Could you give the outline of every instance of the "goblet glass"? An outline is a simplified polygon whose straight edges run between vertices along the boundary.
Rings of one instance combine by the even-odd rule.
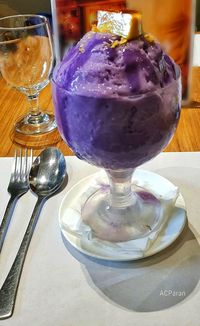
[[[53,79],[53,96],[56,116],[58,127],[63,138],[78,157],[90,163],[105,169],[109,182],[109,187],[103,186],[88,198],[82,208],[82,219],[84,223],[90,226],[96,237],[105,240],[117,242],[140,238],[146,236],[160,225],[162,218],[160,200],[152,193],[144,189],[139,188],[132,183],[132,176],[135,168],[159,154],[169,142],[175,131],[179,119],[181,103],[181,87],[179,74],[176,80],[171,81],[167,86],[140,95],[103,98],[82,96],[62,89]]]
[[[3,77],[10,85],[16,88],[27,96],[30,107],[30,112],[24,117],[16,123],[15,127],[16,131],[26,135],[30,135],[41,134],[52,131],[56,128],[55,120],[53,115],[42,112],[38,105],[38,99],[39,93],[49,82],[53,67],[54,59],[51,36],[48,21],[45,17],[37,15],[18,15],[14,16],[4,17],[0,19],[0,70]]]

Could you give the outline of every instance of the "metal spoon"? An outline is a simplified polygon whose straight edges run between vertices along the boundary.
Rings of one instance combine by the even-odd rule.
[[[41,154],[37,157],[33,163],[30,171],[29,178],[30,186],[32,190],[38,197],[37,201],[23,239],[13,264],[1,289],[0,290],[0,319],[5,319],[11,317],[14,309],[15,300],[22,270],[28,248],[37,222],[42,208],[45,201],[60,188],[65,178],[66,174],[66,165],[64,157],[60,151],[56,148],[48,148],[41,152]]]

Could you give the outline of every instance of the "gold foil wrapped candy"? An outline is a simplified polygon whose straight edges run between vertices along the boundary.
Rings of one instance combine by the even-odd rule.
[[[138,38],[142,33],[143,35],[142,26],[142,17],[140,13],[138,12],[120,12],[102,11],[98,11],[98,12],[97,16],[98,20],[97,28],[99,32],[106,33],[106,32],[121,36],[122,38],[128,40],[126,41],[132,40]]]

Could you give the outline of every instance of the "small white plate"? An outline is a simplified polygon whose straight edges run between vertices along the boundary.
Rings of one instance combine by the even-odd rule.
[[[103,241],[91,241],[77,235],[77,236],[69,232],[68,231],[65,226],[67,217],[66,210],[68,213],[72,203],[80,202],[80,197],[83,195],[95,178],[97,178],[101,172],[89,176],[81,180],[68,191],[62,201],[59,212],[59,223],[62,233],[67,241],[74,247],[83,253],[90,256],[105,260],[122,261],[137,260],[151,256],[165,249],[175,241],[181,233],[186,223],[186,213],[184,200],[180,192],[167,223],[149,249],[143,253],[130,250],[130,243],[129,243],[127,252],[123,253],[113,250],[113,244],[108,242],[102,245]],[[137,169],[134,174],[133,178],[133,182],[139,186],[152,191],[160,196],[164,196],[167,192],[173,191],[176,187],[170,181],[155,173],[139,169]]]

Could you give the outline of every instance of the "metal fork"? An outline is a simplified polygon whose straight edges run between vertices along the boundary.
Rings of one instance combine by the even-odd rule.
[[[24,150],[24,156],[23,154],[23,150],[21,149],[15,151],[15,159],[13,169],[10,180],[7,190],[10,194],[10,198],[8,202],[2,222],[0,226],[0,253],[2,248],[4,241],[10,222],[13,213],[17,200],[29,190],[29,186],[28,177],[32,161],[32,149],[30,149],[30,156],[29,154],[29,150],[27,149]]]

